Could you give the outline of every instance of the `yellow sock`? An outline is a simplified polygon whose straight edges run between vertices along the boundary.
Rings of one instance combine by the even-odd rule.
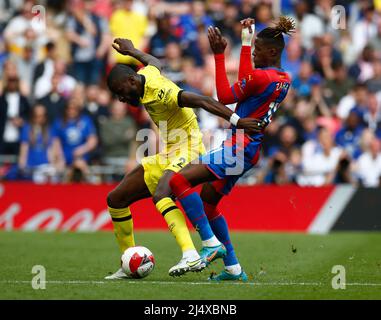
[[[169,229],[175,238],[178,244],[183,252],[189,250],[195,250],[195,247],[191,238],[186,222],[184,215],[171,198],[167,197],[162,199],[156,203],[156,207],[164,217],[164,218],[168,225]]]
[[[114,231],[121,253],[123,253],[126,249],[135,245],[133,230],[133,222],[131,213],[129,207],[117,209],[108,207],[108,210],[112,218],[112,222],[114,227]]]

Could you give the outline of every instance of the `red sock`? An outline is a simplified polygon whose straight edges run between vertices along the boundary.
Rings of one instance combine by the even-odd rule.
[[[192,186],[189,182],[183,175],[179,173],[175,173],[172,177],[169,182],[169,184],[175,196],[179,199],[180,199],[187,196],[187,195],[191,193]]]
[[[221,215],[221,213],[217,208],[217,207],[208,203],[204,201],[203,202],[203,203],[206,215],[209,221],[211,221],[217,218]]]

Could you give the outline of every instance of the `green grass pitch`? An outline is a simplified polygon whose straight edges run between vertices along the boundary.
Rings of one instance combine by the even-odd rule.
[[[178,247],[169,232],[136,232],[137,244],[146,246],[154,253],[156,261],[155,271],[146,278],[138,280],[121,280],[111,281],[103,280],[104,276],[116,270],[119,266],[119,255],[113,233],[108,232],[88,233],[40,233],[0,232],[0,299],[381,299],[381,233],[335,233],[325,236],[297,234],[265,233],[232,233],[232,240],[235,245],[240,261],[250,278],[250,283],[208,283],[207,279],[211,272],[219,272],[222,268],[222,261],[217,261],[202,273],[189,273],[180,278],[170,278],[167,273],[169,268],[179,260],[180,254]],[[43,265],[46,269],[46,290],[34,290],[31,285],[33,275],[31,271],[34,265]],[[333,290],[331,283],[333,276],[332,269],[333,265],[344,265],[346,272],[346,289]],[[197,235],[193,234],[196,244],[200,246]]]

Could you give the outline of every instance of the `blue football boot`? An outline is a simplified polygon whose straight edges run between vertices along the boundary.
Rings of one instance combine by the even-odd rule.
[[[219,282],[222,281],[237,281],[248,282],[248,277],[246,273],[242,270],[240,274],[238,275],[234,275],[230,273],[225,270],[223,270],[220,274],[216,275],[215,276],[211,275],[208,280],[211,281]]]
[[[206,266],[207,266],[213,261],[219,258],[223,258],[226,254],[226,249],[222,244],[217,246],[211,247],[203,247],[200,252],[200,256],[203,261],[205,262]]]

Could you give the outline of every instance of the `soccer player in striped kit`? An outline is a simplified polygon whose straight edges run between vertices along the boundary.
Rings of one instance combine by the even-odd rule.
[[[231,132],[220,148],[202,156],[198,162],[191,162],[171,178],[170,183],[173,192],[181,203],[187,215],[201,236],[203,246],[200,255],[207,264],[218,258],[224,258],[225,270],[218,275],[210,278],[210,280],[238,280],[247,281],[247,276],[239,264],[230,240],[227,223],[217,206],[223,196],[228,194],[234,185],[241,176],[255,165],[258,160],[261,146],[263,139],[265,126],[270,123],[273,115],[286,95],[290,86],[290,77],[281,67],[281,55],[285,45],[283,34],[289,35],[295,28],[292,18],[280,17],[279,22],[273,27],[269,27],[259,32],[255,40],[253,56],[255,69],[252,65],[251,54],[251,46],[254,36],[254,20],[249,18],[242,21],[242,45],[238,81],[230,87],[225,68],[224,51],[226,47],[226,40],[222,37],[218,28],[209,27],[208,34],[210,44],[215,57],[217,94],[220,102],[227,104],[237,103],[236,109],[230,120],[232,124]],[[263,126],[263,131],[249,135],[236,128],[235,123],[242,117],[260,119],[259,125]],[[194,192],[192,188],[204,182],[201,195]]]

